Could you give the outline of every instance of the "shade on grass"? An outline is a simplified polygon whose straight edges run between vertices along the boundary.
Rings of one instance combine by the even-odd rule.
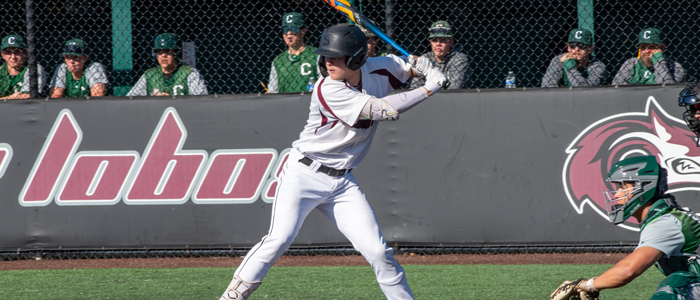
[[[218,268],[172,268],[168,269],[92,269],[0,271],[0,299],[218,299],[232,277],[234,269]],[[562,281],[598,275],[612,265],[406,265],[405,268],[409,283],[417,299],[548,299],[550,294]],[[273,267],[262,285],[250,299],[385,299],[370,267]],[[606,290],[601,293],[601,299],[648,299],[664,276],[654,269],[650,269],[627,286],[616,290]]]

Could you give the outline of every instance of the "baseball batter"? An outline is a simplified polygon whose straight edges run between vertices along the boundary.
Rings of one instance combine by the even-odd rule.
[[[632,253],[599,276],[589,279],[581,278],[575,281],[566,281],[551,295],[551,299],[557,300],[568,299],[574,296],[584,300],[598,299],[599,291],[605,289],[619,288],[627,284],[643,273],[654,264],[666,277],[658,286],[651,300],[672,299],[700,299],[700,268],[697,253],[700,242],[700,220],[696,214],[677,205],[673,195],[664,193],[668,190],[666,169],[660,167],[655,156],[644,156],[624,159],[615,164],[609,172],[607,180],[615,186],[617,190],[606,192],[606,207],[611,223],[620,224],[632,216],[640,223],[640,240],[638,246]]]
[[[379,284],[387,299],[414,299],[403,270],[393,256],[393,250],[386,245],[373,212],[350,170],[358,166],[367,153],[379,122],[397,120],[401,114],[439,90],[445,78],[426,58],[410,57],[407,62],[396,56],[367,58],[366,38],[358,26],[347,24],[339,24],[326,29],[322,34],[320,47],[314,52],[321,56],[319,62],[322,77],[317,81],[311,98],[309,118],[298,140],[293,143],[289,158],[280,176],[280,182],[272,210],[271,224],[268,234],[250,250],[235,273],[232,281],[220,299],[224,300],[245,299],[259,286],[273,264],[289,247],[298,233],[304,220],[313,209],[317,209],[330,219],[372,266]],[[386,96],[392,91],[398,88],[412,76],[422,76],[427,78],[426,85],[408,92]]]

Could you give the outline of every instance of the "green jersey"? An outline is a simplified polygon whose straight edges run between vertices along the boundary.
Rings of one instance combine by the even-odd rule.
[[[17,76],[11,76],[8,71],[8,67],[7,64],[3,64],[0,68],[0,97],[5,97],[13,94],[17,92],[21,91],[24,80],[25,74],[28,68],[26,66]]]
[[[657,53],[652,56],[652,67],[646,67],[639,58],[632,58],[627,60],[622,66],[613,80],[612,85],[639,84],[671,84],[683,82],[685,80],[686,70],[677,62],[672,59],[665,57],[663,53]]]
[[[86,76],[80,76],[82,78],[75,80],[69,70],[68,70],[66,66],[66,74],[71,74],[71,75],[66,76],[66,97],[82,97],[90,95],[90,87],[86,80]]]
[[[299,55],[291,55],[286,51],[277,56],[273,61],[271,69],[268,92],[273,93],[297,93],[312,90],[314,82],[319,78],[317,63],[319,56],[312,53],[318,48],[311,46],[307,46]]]
[[[147,92],[149,96],[153,96],[158,92],[163,92],[173,96],[178,95],[189,95],[188,78],[193,69],[190,66],[181,64],[169,79],[166,79],[160,67],[155,67],[150,69],[145,72],[146,83],[147,87]]]

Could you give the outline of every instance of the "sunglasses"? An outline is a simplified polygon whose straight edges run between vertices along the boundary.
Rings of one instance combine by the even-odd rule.
[[[287,34],[285,33],[290,32],[293,34],[295,34],[299,32],[299,27],[293,26],[284,26],[286,27],[282,27],[283,34]]]
[[[584,43],[571,42],[573,43],[569,43],[568,46],[573,49],[579,49],[584,50],[590,45],[582,44]]]
[[[82,48],[77,46],[78,45],[69,45],[64,47],[64,52],[69,53],[83,54],[83,50]]]
[[[433,28],[429,29],[429,33],[434,35],[435,34],[450,34],[451,30],[451,28],[441,27],[435,27],[437,28]]]

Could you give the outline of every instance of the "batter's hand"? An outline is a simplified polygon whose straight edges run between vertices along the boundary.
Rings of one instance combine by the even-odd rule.
[[[426,57],[421,57],[423,56],[418,57],[414,55],[410,55],[408,58],[410,64],[413,71],[416,75],[420,77],[424,77],[426,76],[428,71],[433,68],[433,66],[429,59]]]

